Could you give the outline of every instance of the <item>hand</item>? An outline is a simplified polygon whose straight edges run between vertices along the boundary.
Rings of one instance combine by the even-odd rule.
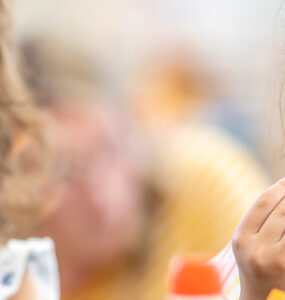
[[[248,212],[239,226],[233,238],[233,250],[235,255],[239,270],[241,286],[241,295],[240,300],[261,300],[265,299],[273,288],[278,288],[285,291],[285,197],[285,179],[284,178],[265,191]]]

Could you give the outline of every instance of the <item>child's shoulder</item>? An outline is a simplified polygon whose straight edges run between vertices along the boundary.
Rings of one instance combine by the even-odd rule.
[[[224,182],[226,178],[231,177],[235,174],[243,175],[251,179],[261,192],[268,185],[269,180],[263,167],[257,159],[255,154],[250,151],[244,146],[237,141],[222,130],[214,128],[199,126],[189,126],[174,131],[162,138],[162,146],[159,152],[159,156],[157,160],[159,165],[159,173],[163,171],[172,175],[176,175],[176,178],[183,178],[189,182],[191,178],[201,177],[206,172],[209,176],[206,178],[221,178]]]
[[[17,293],[27,278],[33,281],[41,297],[40,299],[47,300],[59,300],[59,291],[57,270],[57,266],[54,251],[54,246],[52,240],[48,238],[43,239],[11,240],[5,245],[1,247],[0,254],[0,300],[6,300]]]

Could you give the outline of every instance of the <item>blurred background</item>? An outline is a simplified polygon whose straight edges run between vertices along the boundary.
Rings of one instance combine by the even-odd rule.
[[[203,77],[203,84],[208,85],[207,80],[216,86],[215,93],[207,98],[215,98],[215,104],[211,103],[211,109],[204,107],[205,118],[216,125],[224,127],[253,149],[275,178],[283,176],[280,166],[280,148],[268,149],[267,144],[278,144],[279,138],[275,138],[275,129],[271,131],[272,120],[267,121],[267,112],[273,110],[276,114],[275,121],[279,114],[278,98],[279,78],[277,71],[280,66],[280,48],[283,43],[281,38],[283,29],[282,22],[283,14],[282,1],[256,0],[249,2],[245,0],[238,1],[184,1],[133,1],[129,0],[113,1],[64,0],[60,1],[50,0],[45,2],[16,0],[17,17],[17,30],[21,40],[33,38],[53,39],[53,44],[58,40],[68,48],[76,49],[93,68],[94,76],[94,90],[113,105],[124,107],[129,105],[131,91],[138,84],[133,82],[149,67],[160,68],[154,64],[162,65],[169,59],[174,60],[182,56],[183,66],[194,72],[196,77]],[[162,62],[156,62],[158,57]],[[272,141],[268,142],[269,137]]]
[[[165,273],[170,256],[182,251],[203,251],[215,253],[225,246],[240,218],[258,195],[269,183],[285,175],[284,131],[282,127],[284,70],[284,8],[281,1],[263,0],[143,0],[83,0],[16,1],[16,30],[20,51],[23,73],[35,97],[35,101],[50,114],[56,145],[56,162],[50,186],[62,198],[54,212],[40,225],[37,234],[50,236],[55,240],[59,263],[63,295],[70,299],[162,299]],[[130,276],[137,284],[129,284]]]

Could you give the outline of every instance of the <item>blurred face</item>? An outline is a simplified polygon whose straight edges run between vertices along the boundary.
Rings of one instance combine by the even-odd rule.
[[[115,259],[134,248],[137,244],[142,223],[142,187],[140,178],[127,147],[124,143],[124,132],[120,132],[114,118],[91,110],[61,112],[56,115],[62,146],[61,152],[63,158],[67,160],[67,168],[65,173],[63,198],[60,206],[51,218],[58,218],[62,232],[56,226],[55,230],[61,235],[60,239],[70,246],[75,255],[80,255],[91,264],[101,263]],[[50,225],[54,224],[51,219]]]

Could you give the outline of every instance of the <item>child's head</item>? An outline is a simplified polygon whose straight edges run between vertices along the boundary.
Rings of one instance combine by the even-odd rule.
[[[67,47],[65,42],[54,43],[54,39],[44,38],[40,40],[31,38],[25,41],[23,49],[23,57],[28,69],[28,82],[32,90],[36,92],[40,99],[40,103],[50,114],[54,119],[55,133],[59,141],[56,155],[58,162],[53,178],[57,184],[49,185],[52,193],[58,185],[62,191],[58,208],[41,224],[41,234],[52,236],[55,242],[61,264],[60,254],[64,252],[65,257],[73,256],[73,266],[80,259],[90,268],[101,266],[106,267],[106,263],[117,261],[136,253],[146,229],[145,223],[147,206],[144,195],[145,191],[144,159],[140,159],[144,154],[141,146],[137,144],[139,140],[133,125],[114,109],[97,101],[96,93],[90,93],[94,84],[91,62],[86,63],[84,56],[78,47],[74,46]]]
[[[213,84],[210,79],[194,60],[189,56],[188,52],[180,51],[176,49],[167,53],[160,51],[158,55],[154,55],[151,59],[146,61],[141,68],[138,69],[138,75],[132,89],[132,103],[135,112],[139,120],[148,127],[152,128],[163,125],[187,119],[191,113],[195,112],[206,99],[213,95]]]
[[[44,165],[43,162],[46,154],[43,150],[44,140],[40,119],[42,119],[39,112],[35,109],[30,101],[29,96],[23,84],[17,68],[16,50],[11,35],[11,23],[10,12],[11,0],[0,0],[0,108],[0,214],[0,241],[2,242],[21,233],[19,229],[24,230],[31,224],[31,220],[35,217],[39,216],[39,212],[42,208],[40,201],[35,199],[39,186],[40,180]]]

